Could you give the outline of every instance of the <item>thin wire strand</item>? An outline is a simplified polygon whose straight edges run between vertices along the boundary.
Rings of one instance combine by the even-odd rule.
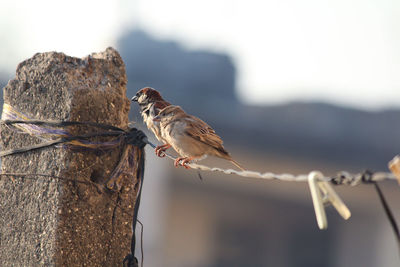
[[[141,267],[145,266],[143,265],[144,261],[144,255],[143,242],[143,238],[144,226],[142,222],[138,219],[137,218],[137,222],[141,225]]]
[[[217,167],[210,167],[203,165],[195,163],[187,163],[186,165],[193,169],[201,170],[204,171],[219,172],[230,175],[233,174],[244,177],[251,178],[263,179],[272,180],[277,180],[291,182],[308,182],[308,174],[295,175],[287,173],[280,174],[276,174],[271,172],[267,172],[263,173],[254,171],[247,170],[243,171],[239,171],[231,169],[225,169]],[[352,174],[343,171],[339,173],[341,175],[340,179],[342,179],[341,184],[357,185],[361,183],[362,174]],[[387,172],[377,172],[372,175],[371,181],[380,181],[388,179],[391,180],[397,180],[394,174]],[[146,138],[144,138],[143,141],[155,149],[157,147]],[[176,160],[177,158],[165,152],[164,151],[164,155],[172,160]],[[335,179],[331,177],[323,177],[322,180],[330,182]]]
[[[66,181],[80,183],[90,185],[96,185],[94,182],[90,181],[86,181],[78,180],[70,178],[59,176],[49,174],[29,173],[0,173],[0,176],[13,176],[24,177],[24,179],[32,180],[36,180],[37,179],[33,176],[37,176],[61,180],[65,180]],[[31,178],[27,176],[32,176]]]

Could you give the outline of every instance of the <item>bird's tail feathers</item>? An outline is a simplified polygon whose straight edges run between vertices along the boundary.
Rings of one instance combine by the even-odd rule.
[[[217,153],[213,154],[216,155],[218,157],[223,158],[230,161],[231,162],[237,167],[241,170],[244,171],[246,170],[236,161],[232,158],[230,154],[221,146],[222,147],[216,148]]]
[[[234,165],[240,169],[240,170],[245,171],[245,170],[239,163],[232,159],[229,160],[234,164]]]

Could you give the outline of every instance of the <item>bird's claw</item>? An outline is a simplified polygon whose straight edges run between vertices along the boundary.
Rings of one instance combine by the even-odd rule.
[[[157,146],[155,149],[155,152],[158,157],[164,157],[166,156],[165,152],[168,148],[172,147],[168,144],[164,144],[166,145]]]
[[[177,167],[180,165],[180,161],[184,159],[183,157],[179,157],[177,158],[176,158],[174,162],[174,166]]]
[[[190,169],[190,167],[186,165],[191,161],[191,158],[185,157],[177,157],[179,158],[175,159],[174,164],[175,167],[182,166],[186,169]]]
[[[156,155],[159,157],[165,157],[165,152],[164,154],[165,150],[165,149],[157,147],[155,150]]]

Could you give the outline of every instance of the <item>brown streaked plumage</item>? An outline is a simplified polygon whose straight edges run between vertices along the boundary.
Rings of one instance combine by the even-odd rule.
[[[208,155],[211,155],[231,161],[236,166],[242,170],[244,170],[230,155],[223,146],[223,141],[210,126],[200,119],[194,116],[187,114],[178,106],[169,105],[159,112],[158,116],[155,116],[153,120],[160,122],[161,135],[163,139],[175,149],[177,153],[181,156],[175,160],[175,167],[180,164],[186,168],[190,168],[184,164],[194,160],[198,160],[202,159]]]

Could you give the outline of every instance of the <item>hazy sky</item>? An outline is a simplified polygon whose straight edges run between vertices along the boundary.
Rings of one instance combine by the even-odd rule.
[[[376,109],[393,106],[400,107],[400,0],[278,0],[274,1],[224,0],[204,0],[200,1],[176,0],[142,0],[98,1],[2,0],[0,4],[0,69],[14,70],[17,63],[39,51],[58,50],[74,56],[81,56],[113,45],[124,30],[138,27],[149,32],[154,38],[176,40],[188,49],[208,49],[229,53],[232,57],[238,70],[237,92],[247,101],[254,103],[272,103],[295,100],[316,100],[364,108]]]

